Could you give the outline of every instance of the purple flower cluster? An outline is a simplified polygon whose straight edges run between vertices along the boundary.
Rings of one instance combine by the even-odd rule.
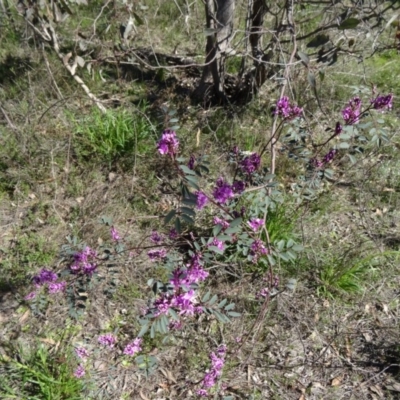
[[[116,338],[113,334],[109,333],[110,334],[100,335],[98,338],[98,342],[101,344],[110,348],[114,347],[114,346],[116,342]]]
[[[244,173],[246,173],[249,175],[253,174],[259,167],[261,162],[261,158],[260,157],[257,153],[254,153],[249,156],[245,157],[240,163],[240,167]]]
[[[134,356],[134,355],[142,350],[141,346],[142,340],[141,338],[135,338],[131,343],[127,344],[123,352],[123,354]]]
[[[32,280],[38,290],[41,286],[47,286],[48,291],[51,295],[65,290],[66,286],[66,281],[56,282],[59,276],[52,271],[43,268],[38,275],[34,276]],[[36,292],[34,291],[25,296],[25,300],[33,300],[36,296]]]
[[[49,283],[48,288],[49,293],[52,294],[65,291],[66,287],[66,282],[64,281],[61,282]]]
[[[156,231],[152,231],[152,233],[150,237],[150,239],[153,243],[157,244],[161,244],[161,243],[163,240],[164,239],[163,236]]]
[[[381,96],[377,96],[375,99],[371,100],[372,105],[373,103],[373,108],[376,110],[383,110],[384,108],[391,109],[392,107],[393,94],[389,93],[391,94]]]
[[[167,250],[163,248],[159,248],[161,249],[154,249],[147,252],[149,253],[147,253],[151,261],[156,262],[156,261],[160,261],[165,258],[167,254]]]
[[[335,128],[335,136],[337,136],[341,134],[343,130],[343,129],[342,125],[338,122],[337,121]]]
[[[75,370],[73,375],[77,378],[82,378],[85,374],[85,370],[83,365],[81,363]]]
[[[197,201],[196,205],[197,209],[201,210],[202,209],[206,206],[209,200],[205,193],[201,191],[196,191],[195,193],[197,197]]]
[[[191,155],[187,165],[189,169],[193,170],[194,168],[194,166],[196,159],[194,155]]]
[[[220,251],[224,251],[225,246],[223,241],[220,240],[215,237],[214,237],[212,241],[207,245],[209,246],[213,246],[217,247]]]
[[[250,253],[252,256],[252,262],[255,263],[258,261],[259,257],[264,255],[268,254],[268,250],[260,239],[255,239],[257,240],[254,240],[250,247]]]
[[[229,184],[224,181],[222,177],[221,177],[217,180],[216,185],[216,187],[213,192],[213,195],[216,201],[220,204],[226,204],[227,201],[233,197],[234,197],[234,192],[232,188]]]
[[[83,347],[77,347],[76,349],[75,347],[75,352],[78,358],[83,359],[81,360],[86,360],[89,356],[89,352]]]
[[[295,118],[300,117],[303,111],[303,109],[297,106],[293,106],[290,102],[288,97],[284,96],[277,102],[275,112],[274,110],[274,115],[276,115],[280,116],[286,120],[291,120]]]
[[[151,312],[156,316],[163,314],[168,314],[169,309],[172,308],[177,311],[181,315],[194,315],[194,313],[200,313],[203,311],[202,307],[197,306],[196,293],[193,289],[190,289],[191,285],[204,281],[209,275],[203,268],[202,262],[200,254],[194,254],[191,258],[190,262],[186,265],[186,268],[179,267],[174,270],[171,277],[170,282],[173,287],[173,293],[162,293],[155,301]]]
[[[323,167],[326,164],[332,161],[338,152],[339,151],[335,149],[331,149],[322,159],[323,160],[319,160],[315,158],[309,160],[314,167],[319,168]]]
[[[96,251],[92,249],[87,245],[82,252],[77,252],[74,256],[74,263],[70,267],[71,271],[75,273],[82,273],[88,275],[92,275],[97,267],[96,259],[97,255]]]
[[[230,227],[228,226],[230,225],[229,221],[222,219],[218,217],[214,217],[213,221],[215,225],[221,225],[223,231]]]
[[[238,194],[242,194],[240,193],[244,192],[246,185],[246,183],[242,181],[236,181],[236,179],[233,183],[232,188],[233,192]]]
[[[358,123],[360,118],[361,110],[361,105],[362,103],[360,98],[358,97],[354,97],[354,98],[350,100],[348,104],[342,111],[342,115],[344,120],[347,125],[352,125]]]
[[[211,368],[209,372],[204,376],[203,380],[202,385],[204,389],[197,390],[197,394],[201,396],[207,396],[208,394],[207,390],[215,385],[217,380],[222,374],[222,370],[225,362],[226,347],[227,346],[223,345],[218,348],[217,353],[212,352],[210,355],[211,364]]]
[[[263,219],[255,218],[251,218],[247,223],[254,232],[257,232],[260,228],[264,226],[264,221]]]
[[[118,232],[113,225],[111,228],[111,234],[112,240],[117,241],[119,241],[121,238]]]
[[[179,141],[176,137],[176,132],[168,129],[164,131],[161,138],[158,143],[158,149],[159,153],[163,155],[167,155],[169,154],[173,157],[177,154],[179,146]]]
[[[58,275],[52,271],[44,268],[39,272],[39,274],[33,277],[32,281],[35,283],[36,287],[39,287],[47,283],[51,283],[56,281],[58,279]]]

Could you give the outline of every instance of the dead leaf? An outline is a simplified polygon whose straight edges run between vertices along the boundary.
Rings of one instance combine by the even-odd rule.
[[[151,400],[146,396],[144,395],[142,391],[139,392],[141,398],[144,400]]]
[[[384,394],[380,387],[375,385],[373,385],[369,387],[370,390],[376,394],[381,398],[384,398]]]
[[[55,345],[56,342],[53,339],[49,338],[39,338],[39,340],[43,343],[49,344],[51,345]]]
[[[335,387],[340,385],[343,380],[344,376],[339,376],[332,379],[331,383],[332,384],[330,385]]]
[[[27,320],[30,314],[30,310],[27,310],[19,319],[19,323],[22,324]]]
[[[196,147],[199,147],[200,143],[200,135],[201,131],[199,128],[196,135]]]

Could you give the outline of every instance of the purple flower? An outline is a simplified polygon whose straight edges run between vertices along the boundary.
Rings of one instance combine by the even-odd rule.
[[[381,96],[377,96],[375,99],[371,100],[372,105],[373,103],[373,108],[377,110],[383,110],[384,108],[391,109],[392,107],[393,94],[389,93],[391,94]]]
[[[77,370],[75,370],[73,375],[77,378],[82,378],[85,374],[85,370],[82,364],[81,364],[75,369]]]
[[[191,155],[187,165],[189,169],[193,170],[194,168],[194,166],[196,159],[194,155]]]
[[[267,298],[269,295],[269,290],[268,288],[265,288],[261,289],[259,293],[256,296],[257,299],[262,298]]]
[[[77,252],[74,256],[74,263],[69,267],[73,272],[78,273],[80,272],[85,274],[90,275],[94,272],[97,267],[96,261],[97,254],[94,250],[87,246],[81,252]]]
[[[157,231],[153,231],[151,235],[150,239],[153,243],[160,244],[163,240],[163,236],[158,233]]]
[[[223,242],[215,237],[214,237],[212,241],[207,245],[210,246],[214,246],[218,248],[219,250],[223,251],[224,249],[224,242]]]
[[[31,300],[35,298],[36,296],[36,292],[31,292],[23,298],[26,300]]]
[[[231,186],[224,181],[222,177],[217,180],[216,185],[217,185],[213,192],[213,195],[216,201],[221,204],[226,204],[226,203],[230,198],[234,197],[234,193]]]
[[[215,225],[221,225],[222,229],[224,230],[228,228],[229,228],[229,222],[225,220],[218,217],[214,217],[213,221]]]
[[[169,154],[174,157],[177,153],[179,146],[179,142],[177,138],[176,137],[176,132],[168,129],[164,131],[161,138],[158,143],[158,149],[159,153],[163,155],[167,155]]]
[[[60,292],[65,290],[66,286],[66,282],[64,281],[56,283],[51,283],[48,285],[48,289],[49,293],[53,294],[56,293]]]
[[[328,162],[332,161],[336,154],[337,154],[338,150],[335,149],[331,149],[323,158],[322,162],[325,164],[330,163]]]
[[[89,352],[83,347],[77,347],[76,349],[75,347],[75,352],[79,359],[86,360],[89,356]]]
[[[196,394],[197,392],[197,396],[198,395],[202,397],[208,397],[208,392],[204,389],[201,389],[197,390]]]
[[[268,254],[268,250],[260,239],[255,239],[257,240],[254,240],[250,248],[250,253],[253,257],[252,262],[255,263],[257,262],[259,257],[264,255]]]
[[[177,239],[179,235],[178,234],[177,230],[174,228],[172,228],[169,232],[168,236],[169,238],[169,239],[173,240]]]
[[[112,348],[116,342],[116,337],[112,334],[107,334],[99,336],[98,341],[99,343],[108,347]]]
[[[335,130],[335,134],[336,136],[341,134],[341,133],[343,129],[342,125],[338,122],[336,124]]]
[[[241,167],[242,171],[250,175],[256,171],[259,167],[261,162],[261,158],[260,157],[257,153],[254,153],[244,158],[240,164],[240,169]]]
[[[205,207],[208,202],[209,201],[207,196],[206,196],[204,192],[200,191],[196,191],[195,193],[197,197],[197,201],[196,208],[200,210]]]
[[[42,269],[39,274],[34,277],[33,278],[33,282],[37,285],[35,286],[40,286],[46,283],[48,283],[55,282],[58,278],[57,274],[51,271],[52,270]]]
[[[187,292],[173,297],[172,301],[172,305],[180,310],[179,313],[181,315],[194,315],[195,311],[194,303],[195,299],[195,294],[194,290],[191,290]]]
[[[287,120],[291,120],[300,116],[302,115],[303,109],[297,106],[295,106],[291,105],[288,97],[284,96],[277,102],[275,112],[274,110],[274,115],[277,115],[282,117]]]
[[[347,125],[352,125],[358,123],[359,121],[360,116],[361,112],[361,99],[358,97],[354,97],[342,111],[342,115],[344,120]]]
[[[224,358],[226,350],[226,346],[220,346],[217,351],[216,355],[213,351],[210,355],[211,363],[211,368],[209,372],[204,376],[202,384],[203,388],[210,388],[215,385],[216,381],[222,374],[222,370],[225,362]],[[204,393],[208,393],[205,390]]]
[[[251,220],[247,222],[247,223],[254,232],[258,231],[264,224],[264,220],[262,219],[256,218],[252,218]]]
[[[133,342],[129,343],[125,348],[123,352],[123,354],[124,354],[132,356],[141,351],[142,350],[141,346],[142,340],[141,338],[135,338]]]
[[[154,261],[159,261],[165,258],[167,254],[167,250],[163,248],[159,249],[155,249],[151,250],[147,253],[151,261],[156,262]]]
[[[111,228],[111,234],[112,240],[117,241],[121,239],[121,238],[118,232],[114,227],[113,225]]]
[[[242,181],[234,181],[232,187],[233,192],[236,193],[240,194],[245,191],[246,183]]]
[[[172,330],[180,330],[183,326],[182,322],[180,321],[179,321],[174,320],[169,323],[169,329]]]

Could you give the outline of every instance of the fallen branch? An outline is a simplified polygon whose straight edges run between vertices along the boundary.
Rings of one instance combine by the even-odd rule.
[[[57,55],[76,82],[80,85],[90,99],[94,101],[94,102],[101,112],[105,113],[107,111],[99,99],[94,95],[83,81],[75,72],[77,66],[71,66],[68,61],[72,54],[70,53],[64,56],[60,51],[56,33],[54,29],[50,23],[48,26],[50,33],[52,45]]]

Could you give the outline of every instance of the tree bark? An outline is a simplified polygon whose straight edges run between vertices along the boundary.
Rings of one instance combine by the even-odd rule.
[[[226,97],[224,88],[226,55],[230,48],[233,30],[233,21],[235,5],[235,0],[205,0],[207,36],[205,65],[200,83],[195,92],[195,97],[203,97],[210,85],[210,77],[212,77],[212,86],[216,95],[220,99],[225,100]]]

